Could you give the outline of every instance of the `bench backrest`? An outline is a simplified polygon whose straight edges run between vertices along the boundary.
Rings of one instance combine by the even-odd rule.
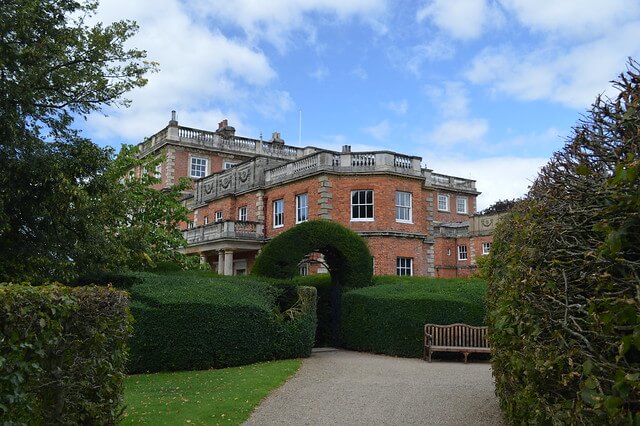
[[[489,347],[487,340],[488,327],[484,326],[472,326],[460,323],[447,325],[429,324],[425,324],[425,334],[430,334],[432,337],[431,345],[436,346],[469,347]]]

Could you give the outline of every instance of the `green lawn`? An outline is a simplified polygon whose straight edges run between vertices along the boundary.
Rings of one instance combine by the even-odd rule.
[[[257,405],[274,389],[280,386],[297,371],[301,364],[301,359],[277,361],[216,370],[131,375],[125,381],[125,396],[126,410],[123,425],[140,423],[152,425],[237,425],[245,421]]]

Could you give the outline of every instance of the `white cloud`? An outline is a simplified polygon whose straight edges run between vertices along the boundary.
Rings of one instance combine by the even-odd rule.
[[[500,0],[503,7],[513,13],[519,21],[532,30],[560,35],[565,37],[569,36],[589,38],[595,37],[615,31],[620,23],[627,22],[640,14],[640,3],[634,0],[573,0],[569,1],[547,0]]]
[[[419,23],[428,20],[441,30],[456,39],[466,40],[475,39],[479,37],[487,26],[500,23],[502,19],[498,10],[492,3],[485,0],[432,0],[417,11],[416,18]]]
[[[329,74],[329,70],[326,66],[320,65],[313,71],[309,73],[309,76],[313,78],[318,81],[321,81],[325,79]]]
[[[468,115],[469,111],[469,100],[467,90],[462,82],[452,81],[447,81],[437,85],[429,85],[425,86],[425,91],[428,97],[434,105],[440,112],[442,116],[447,118],[458,117],[464,117]]]
[[[472,144],[477,145],[483,142],[485,136],[489,129],[489,125],[487,121],[483,119],[454,119],[443,122],[434,129],[428,137],[427,141],[438,145],[451,147],[460,144]]]
[[[126,94],[133,102],[132,107],[125,110],[119,109],[108,111],[109,117],[94,115],[90,116],[87,124],[98,136],[127,138],[130,143],[136,143],[152,129],[157,128],[168,120],[169,112],[175,110],[184,115],[195,118],[205,117],[214,124],[224,117],[242,117],[233,111],[233,105],[247,114],[247,104],[254,108],[263,108],[255,102],[247,102],[249,91],[276,93],[277,102],[271,106],[273,113],[278,106],[283,110],[290,109],[292,102],[288,93],[268,91],[267,87],[276,80],[277,75],[264,54],[237,41],[228,38],[216,30],[212,30],[189,16],[178,0],[160,0],[153,8],[125,0],[111,0],[100,5],[97,18],[108,23],[124,17],[138,21],[140,31],[128,43],[147,50],[149,60],[160,62],[160,72],[149,76],[148,85]],[[227,113],[216,117],[211,116],[223,110]]]
[[[436,161],[428,161],[429,157],[425,156],[428,166],[438,173],[442,173],[477,180],[477,190],[483,193],[478,197],[478,212],[499,200],[518,198],[528,193],[528,188],[535,179],[540,169],[549,161],[545,158],[524,158],[513,156],[502,156],[478,159],[453,158],[449,157],[440,158]]]
[[[492,48],[486,49],[475,57],[470,68],[465,75],[472,83],[488,85],[494,92],[505,93],[516,98],[526,100],[550,100],[575,108],[581,109],[589,106],[597,95],[610,88],[609,81],[615,78],[623,68],[628,56],[640,57],[640,46],[637,42],[640,38],[640,23],[631,22],[621,27],[615,32],[605,37],[568,48],[540,48],[524,53],[517,52],[513,47]]]
[[[390,101],[386,103],[383,104],[384,107],[389,110],[399,115],[403,115],[407,113],[409,105],[408,106],[408,102],[405,98],[401,100],[397,101]]]
[[[365,80],[368,78],[368,74],[366,70],[361,66],[358,66],[353,69],[352,68],[351,75],[352,75],[361,80]]]
[[[441,38],[436,38],[427,42],[413,47],[409,53],[406,62],[406,68],[413,74],[417,76],[421,74],[422,68],[425,62],[440,60],[444,60],[452,58],[455,53],[455,46],[450,42]],[[395,53],[390,56],[397,56]]]
[[[379,141],[383,141],[388,140],[391,132],[391,125],[388,120],[383,120],[378,123],[372,126],[363,129],[363,131],[371,136],[375,139]]]
[[[233,24],[241,28],[250,40],[256,41],[265,40],[277,47],[281,52],[286,50],[294,39],[291,35],[298,31],[308,32],[313,30],[313,15],[329,15],[332,19],[343,20],[356,17],[368,22],[374,30],[384,32],[387,28],[376,19],[386,10],[386,0],[307,0],[303,1],[295,0],[272,0],[268,1],[244,0],[193,0],[188,3],[197,10],[200,16],[213,18],[227,24]]]

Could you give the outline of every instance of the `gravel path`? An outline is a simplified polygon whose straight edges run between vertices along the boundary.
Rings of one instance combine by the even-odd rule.
[[[489,363],[470,360],[469,365],[462,362],[427,362],[417,359],[400,358],[341,350],[320,350],[304,361],[302,366],[295,376],[265,399],[244,425],[502,425],[497,398],[494,393],[494,384]]]

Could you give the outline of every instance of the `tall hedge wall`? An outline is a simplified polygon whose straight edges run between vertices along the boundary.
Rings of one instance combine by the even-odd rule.
[[[131,331],[131,318],[128,312],[126,293],[105,287],[91,287],[72,288],[56,285],[38,287],[2,283],[0,288],[0,420],[5,424],[115,424],[121,413],[124,373],[127,352],[125,342]]]
[[[134,333],[130,343],[131,349],[129,372],[145,372],[218,368],[274,359],[309,356],[312,349],[316,324],[316,293],[314,288],[304,288],[294,289],[295,297],[279,309],[279,299],[286,291],[250,278],[231,277],[207,278],[183,273],[162,275],[148,274],[138,274],[143,283],[131,286],[131,311],[135,319]]]
[[[406,357],[421,357],[423,353],[423,328],[426,323],[448,324],[460,322],[472,325],[483,325],[485,315],[484,296],[486,289],[486,282],[477,279],[455,280],[448,280],[411,277],[376,277],[374,281],[380,284],[371,287],[353,290],[345,293],[342,297],[342,310],[341,341],[345,348]]]
[[[297,225],[274,238],[264,247],[256,260],[252,270],[253,274],[261,276],[277,278],[293,278],[299,274],[298,263],[308,254],[314,252],[323,253],[330,268],[333,280],[339,282],[342,287],[362,287],[371,285],[372,273],[372,258],[366,243],[359,235],[347,228],[334,222],[323,220],[316,220],[302,223]]]
[[[287,283],[299,286],[310,286],[316,288],[317,292],[317,325],[315,335],[315,341],[314,346],[318,347],[329,346],[335,344],[332,339],[332,317],[333,313],[332,298],[332,284],[330,274],[317,274],[315,275],[303,276],[297,277]]]
[[[514,424],[640,424],[640,96],[640,72],[636,63],[631,63],[629,72],[618,80],[619,97],[611,100],[597,100],[592,110],[576,128],[570,141],[542,170],[526,198],[502,222],[496,231],[488,266],[491,282],[488,294],[490,337],[495,352],[492,358],[497,392],[507,418]]]

